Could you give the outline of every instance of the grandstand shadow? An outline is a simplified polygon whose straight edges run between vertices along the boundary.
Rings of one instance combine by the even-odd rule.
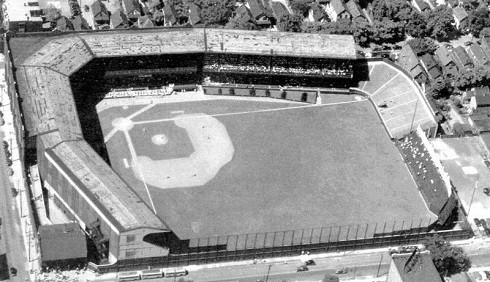
[[[358,83],[362,81],[368,81],[370,80],[369,73],[368,61],[365,59],[358,59],[354,65],[353,69],[354,73],[354,80],[357,84]]]

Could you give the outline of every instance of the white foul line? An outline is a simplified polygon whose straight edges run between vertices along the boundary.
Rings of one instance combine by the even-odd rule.
[[[139,110],[125,118],[129,119],[133,118],[146,111],[156,105],[156,104],[151,103]],[[113,136],[118,130],[117,128],[113,128],[105,137],[104,135],[104,143],[107,143]]]
[[[137,161],[137,156],[133,145],[130,137],[128,131],[125,130],[123,131],[126,138],[131,155],[131,156],[138,171],[138,172],[141,176],[142,181],[145,187],[150,200],[151,205],[155,214],[157,213],[151,196],[147,185],[143,174],[139,164]]]

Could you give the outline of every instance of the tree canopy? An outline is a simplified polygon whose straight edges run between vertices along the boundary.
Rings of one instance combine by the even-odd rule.
[[[426,54],[426,53],[433,54],[437,48],[437,46],[435,42],[430,38],[416,38],[409,40],[408,43],[415,53],[419,56]]]
[[[410,36],[415,37],[424,37],[428,35],[427,32],[427,18],[425,15],[418,13],[413,13],[413,17],[409,19],[407,24],[405,26],[405,30]]]
[[[395,22],[387,18],[380,21],[375,22],[373,29],[373,42],[378,44],[389,43],[396,43],[404,39],[405,35],[403,27],[403,24]]]
[[[374,0],[372,4],[373,9],[373,15],[374,19],[378,21],[382,21],[383,19],[387,18],[395,22],[403,21],[407,21],[411,18],[414,11],[412,7],[407,0]]]
[[[459,273],[468,271],[471,266],[471,261],[462,248],[452,245],[439,235],[435,235],[429,238],[425,243],[429,251],[436,268],[440,275],[448,277]]]
[[[427,17],[428,19],[427,23],[427,27],[429,32],[429,36],[439,41],[445,41],[449,40],[453,38],[458,34],[455,28],[452,24],[454,20],[453,16],[452,11],[449,7],[445,6],[437,6],[434,10],[430,11]]]
[[[259,28],[253,23],[249,22],[245,22],[235,18],[233,18],[229,20],[229,21],[225,26],[226,29],[230,29],[249,30],[256,30]]]
[[[46,16],[46,20],[50,22],[56,22],[61,16],[61,11],[54,6],[50,4],[44,11],[44,15]]]
[[[199,7],[200,10],[199,15],[201,20],[205,25],[214,24],[224,24],[231,13],[229,9],[235,5],[233,5],[234,1],[230,6],[231,1],[215,0],[187,0],[189,5],[192,3]]]
[[[290,6],[294,13],[300,15],[307,18],[310,7],[310,2],[312,1],[302,0],[289,0]]]
[[[431,83],[427,90],[427,94],[431,96],[435,99],[438,99],[444,97],[448,97],[452,94],[453,90],[450,80],[442,77],[438,77],[437,79],[432,82]]]
[[[280,31],[293,32],[301,32],[302,18],[300,15],[292,15],[286,14],[288,15],[283,15],[279,20],[277,26]]]
[[[464,33],[471,33],[473,36],[478,37],[480,36],[480,32],[485,28],[490,27],[490,13],[487,7],[483,8],[480,8],[469,12],[467,20],[462,22],[460,28]]]

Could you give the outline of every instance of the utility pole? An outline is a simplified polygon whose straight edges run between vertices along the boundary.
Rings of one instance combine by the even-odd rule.
[[[268,280],[269,274],[270,274],[270,270],[272,266],[270,263],[268,266],[268,270],[266,276],[265,282],[269,281]]]

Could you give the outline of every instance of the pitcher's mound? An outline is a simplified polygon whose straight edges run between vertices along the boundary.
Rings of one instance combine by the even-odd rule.
[[[160,134],[152,136],[152,142],[157,145],[163,145],[167,144],[168,140],[166,136],[163,134]]]

